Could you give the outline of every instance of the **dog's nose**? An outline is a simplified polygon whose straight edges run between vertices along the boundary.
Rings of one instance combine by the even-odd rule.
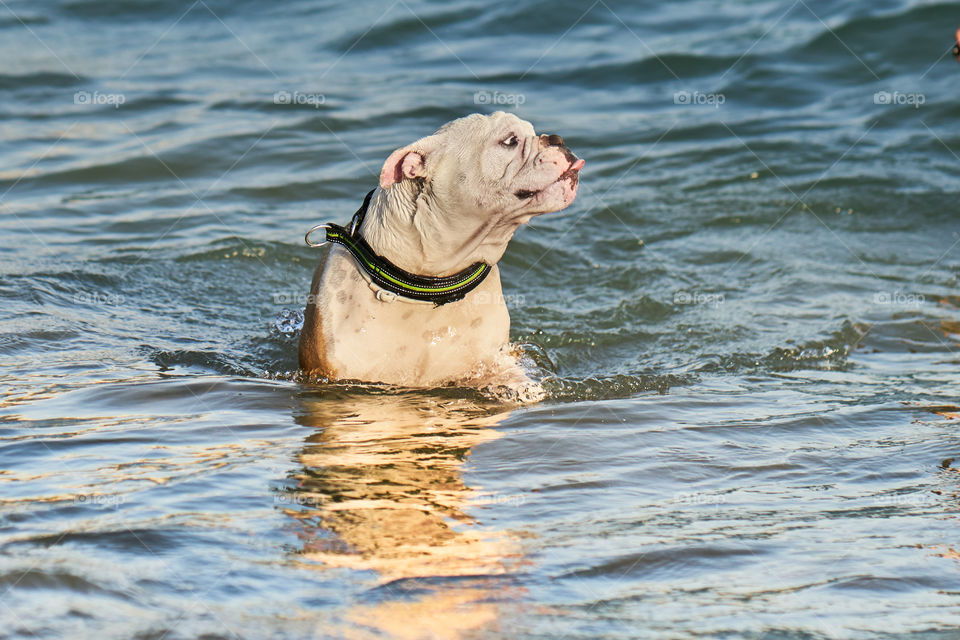
[[[541,136],[541,140],[548,146],[564,146],[564,141],[560,135],[552,134],[549,135],[545,134]]]

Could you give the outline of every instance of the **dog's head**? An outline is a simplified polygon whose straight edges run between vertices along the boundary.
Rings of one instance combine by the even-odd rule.
[[[429,198],[450,214],[459,217],[484,218],[500,226],[517,226],[540,214],[560,210],[570,205],[576,196],[579,171],[585,163],[567,148],[559,135],[537,135],[532,125],[511,113],[497,112],[491,115],[473,114],[446,124],[434,134],[393,152],[385,162],[380,177],[380,187],[385,190],[399,183],[409,186],[413,198]]]

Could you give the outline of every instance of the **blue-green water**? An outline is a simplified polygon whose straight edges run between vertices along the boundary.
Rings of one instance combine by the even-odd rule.
[[[960,2],[873,2],[626,3],[333,2],[2,0],[0,15],[0,638],[953,638],[960,634],[959,406],[960,370],[959,66],[950,54]],[[551,398],[531,408],[506,407],[470,390],[415,391],[311,384],[297,380],[293,314],[304,302],[317,253],[301,243],[312,224],[349,218],[390,152],[463,114],[512,110],[544,132],[560,134],[587,163],[576,203],[519,231],[501,265],[514,333],[548,378]]]

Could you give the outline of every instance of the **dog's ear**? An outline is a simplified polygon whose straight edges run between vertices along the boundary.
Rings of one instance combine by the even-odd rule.
[[[435,149],[438,143],[437,136],[430,136],[391,153],[385,162],[380,175],[380,188],[385,189],[398,182],[407,179],[426,177],[427,173],[426,167],[430,153]]]
[[[388,157],[383,166],[380,176],[380,188],[385,189],[406,178],[425,177],[425,158],[420,153],[405,147],[395,151]]]

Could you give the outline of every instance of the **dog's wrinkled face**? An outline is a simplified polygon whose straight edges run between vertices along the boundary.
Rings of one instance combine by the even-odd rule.
[[[482,123],[485,130],[480,134],[484,144],[478,160],[477,172],[486,187],[485,192],[512,218],[562,210],[572,203],[576,195],[578,184],[578,173],[584,162],[567,149],[561,137],[556,135],[537,135],[531,124],[511,114],[499,112]]]
[[[537,135],[532,125],[512,114],[497,112],[488,116],[475,114],[450,122],[435,133],[391,154],[381,174],[381,187],[385,188],[404,179],[420,180],[420,195],[441,203],[452,215],[489,218],[494,216],[501,224],[520,225],[536,215],[560,210],[570,205],[576,196],[579,170],[585,163],[573,154],[558,135]]]

